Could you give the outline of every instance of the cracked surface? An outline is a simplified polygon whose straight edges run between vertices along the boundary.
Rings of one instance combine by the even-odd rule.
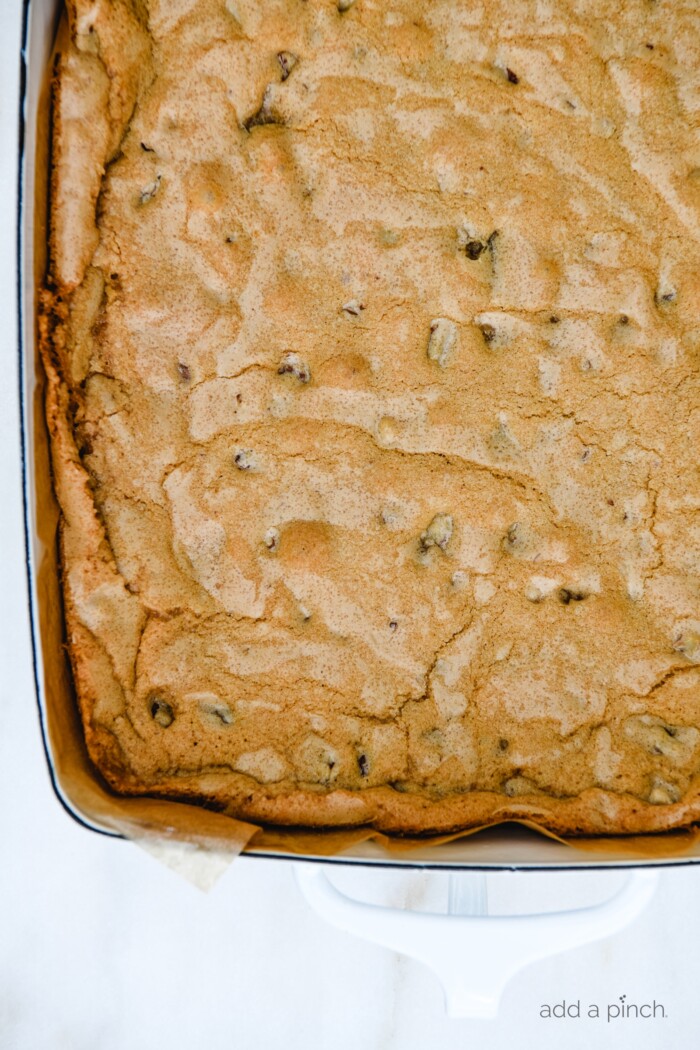
[[[700,30],[693,4],[587,2],[359,0],[345,10],[329,0],[70,0],[55,82],[52,266],[42,319],[57,492],[62,506],[62,552],[69,648],[91,756],[115,789],[192,798],[252,819],[322,825],[370,822],[393,832],[448,830],[516,814],[568,833],[656,830],[700,820],[700,148]]]

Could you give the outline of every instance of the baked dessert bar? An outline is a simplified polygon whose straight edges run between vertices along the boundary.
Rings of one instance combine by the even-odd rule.
[[[115,791],[191,800],[253,821],[326,827],[365,824],[398,834],[450,831],[509,817],[529,818],[567,834],[655,831],[700,820],[700,24],[695,3],[595,0],[69,0],[54,69],[50,267],[40,317],[60,532],[67,643],[90,756]]]

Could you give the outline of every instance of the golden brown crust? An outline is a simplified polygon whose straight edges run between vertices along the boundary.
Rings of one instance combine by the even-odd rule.
[[[89,262],[99,242],[99,234],[96,223],[96,205],[107,165],[115,156],[133,110],[138,93],[148,76],[148,37],[130,0],[121,0],[108,4],[76,0],[67,4],[68,19],[62,22],[56,55],[53,108],[52,245],[52,257],[55,281],[66,292],[73,291],[82,281]]]
[[[68,645],[90,756],[116,791],[192,799],[253,821],[312,826],[368,825],[392,833],[425,834],[526,817],[563,834],[635,833],[685,826],[700,818],[700,489],[698,173],[689,70],[700,57],[700,30],[683,8],[661,14],[645,3],[597,5],[595,20],[566,2],[545,18],[535,4],[399,1],[392,10],[361,0],[342,13],[328,0],[225,4],[71,0],[55,76],[50,276],[42,307],[42,348],[48,376],[47,410],[58,499]]]

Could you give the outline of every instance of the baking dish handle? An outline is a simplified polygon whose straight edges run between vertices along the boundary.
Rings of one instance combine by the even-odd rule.
[[[601,904],[568,911],[509,916],[489,916],[486,907],[486,875],[477,871],[450,874],[448,914],[436,914],[388,908],[351,899],[330,883],[323,864],[295,863],[296,880],[308,904],[325,920],[342,930],[423,962],[433,970],[443,986],[447,1015],[456,1018],[495,1018],[505,984],[521,969],[539,959],[612,935],[633,921],[650,902],[659,878],[655,871],[634,870],[619,892]]]

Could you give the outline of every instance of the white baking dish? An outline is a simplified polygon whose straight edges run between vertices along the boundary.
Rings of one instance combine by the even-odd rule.
[[[21,170],[18,227],[20,291],[20,378],[26,544],[37,695],[46,752],[56,793],[70,814],[91,830],[118,836],[117,822],[107,816],[125,803],[111,796],[87,761],[61,642],[60,600],[55,569],[56,507],[51,503],[49,470],[41,400],[42,379],[35,346],[35,331],[37,275],[42,273],[46,240],[44,208],[47,161],[47,127],[46,80],[60,5],[59,0],[25,0],[24,89],[20,127]],[[371,842],[354,846],[333,861],[440,868],[574,868],[694,863],[700,860],[700,843],[681,850],[690,837],[666,832],[661,841],[668,843],[668,851],[650,857],[621,838],[604,850],[581,851],[515,825],[503,825],[451,843],[429,845],[399,855]],[[259,855],[287,855],[279,850],[264,850]],[[170,804],[160,803],[162,813]]]

